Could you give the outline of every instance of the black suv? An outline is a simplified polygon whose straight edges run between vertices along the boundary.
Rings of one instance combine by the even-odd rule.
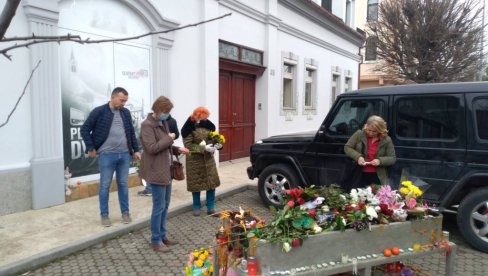
[[[397,162],[390,171],[390,182],[394,189],[398,187],[402,171],[407,169],[410,174],[419,178],[430,185],[422,198],[443,211],[456,211],[458,226],[466,240],[474,247],[488,253],[488,82],[470,83],[422,84],[364,89],[341,94],[337,99],[318,131],[275,136],[264,139],[251,146],[250,160],[252,165],[247,171],[250,179],[259,178],[258,184],[260,196],[265,204],[279,206],[283,190],[299,186],[340,184],[347,160],[343,148],[349,137],[358,129],[362,127],[369,116],[378,115],[385,119],[396,150]]]

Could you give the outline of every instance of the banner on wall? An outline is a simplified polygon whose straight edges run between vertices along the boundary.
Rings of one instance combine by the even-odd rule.
[[[135,131],[138,138],[140,126],[144,117],[150,111],[150,50],[147,48],[117,43],[104,43],[106,44],[89,45],[61,44],[60,49],[62,102],[63,114],[63,139],[65,167],[69,167],[73,177],[83,176],[98,173],[98,158],[89,158],[85,151],[85,146],[80,133],[81,127],[93,108],[107,103],[110,99],[113,88],[119,86],[125,88],[130,95],[125,107],[131,111]]]

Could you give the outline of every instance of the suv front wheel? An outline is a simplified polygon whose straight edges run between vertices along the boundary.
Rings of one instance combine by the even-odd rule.
[[[488,189],[484,188],[470,193],[463,199],[459,207],[457,215],[457,224],[463,236],[471,246],[477,249],[488,253]]]
[[[283,191],[285,190],[294,188],[298,186],[298,179],[293,169],[286,165],[282,164],[274,164],[267,167],[260,173],[258,183],[258,188],[259,194],[264,204],[268,206],[272,205],[276,207],[281,207],[282,205]]]

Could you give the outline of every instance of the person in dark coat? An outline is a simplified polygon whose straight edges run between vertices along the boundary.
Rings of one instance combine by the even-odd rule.
[[[109,206],[108,206],[110,187],[114,172],[116,173],[116,181],[123,224],[132,222],[129,211],[128,186],[128,176],[131,159],[131,156],[139,160],[141,159],[130,112],[124,105],[128,99],[128,93],[123,87],[115,87],[112,93],[110,101],[106,104],[95,108],[90,114],[80,129],[81,134],[86,147],[86,152],[91,159],[98,155],[98,161],[100,174],[99,189],[99,199],[101,222],[103,226],[108,227],[112,225],[109,216]]]
[[[182,128],[181,133],[185,147],[190,149],[191,153],[186,158],[186,170],[187,190],[192,193],[193,203],[193,216],[200,216],[201,210],[200,191],[206,191],[206,199],[207,215],[213,215],[216,213],[215,208],[215,189],[220,185],[220,181],[214,157],[215,150],[221,149],[222,145],[218,144],[212,145],[208,138],[210,131],[215,131],[215,125],[208,119],[209,115],[208,109],[204,107],[197,107],[186,121]]]
[[[157,98],[152,107],[153,113],[150,113],[141,126],[141,132],[140,136],[143,149],[143,152],[140,169],[140,175],[152,188],[152,201],[153,203],[151,217],[151,245],[154,251],[165,252],[170,250],[168,246],[176,245],[178,242],[169,240],[166,234],[166,221],[168,209],[170,204],[172,183],[171,171],[172,157],[173,154],[186,154],[190,151],[185,148],[174,146],[173,144],[176,134],[170,131],[167,121],[168,117],[173,105],[169,99],[163,96]]]
[[[179,138],[180,134],[177,124],[177,122],[170,114],[166,120],[166,121],[169,127],[169,130],[170,132],[175,134],[175,140]],[[151,185],[147,184],[146,180],[144,179],[145,183],[146,181],[145,189],[136,193],[140,196],[151,196],[152,194],[152,190]]]

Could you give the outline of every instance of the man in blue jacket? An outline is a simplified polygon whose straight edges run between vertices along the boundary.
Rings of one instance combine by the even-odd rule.
[[[108,203],[110,187],[114,172],[116,173],[116,178],[120,209],[121,209],[123,223],[131,223],[131,219],[129,211],[128,188],[128,175],[131,159],[131,155],[135,158],[139,160],[141,159],[130,112],[129,110],[124,107],[128,99],[128,93],[124,88],[116,87],[113,91],[109,102],[92,110],[92,111],[80,130],[89,157],[93,157],[99,156],[98,162],[100,171],[99,192],[99,200],[101,220],[102,225],[106,227],[111,226]]]

